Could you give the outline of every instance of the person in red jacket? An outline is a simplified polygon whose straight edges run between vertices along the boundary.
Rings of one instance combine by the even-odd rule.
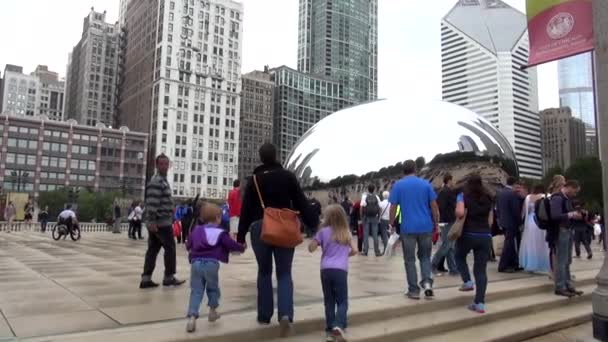
[[[233,183],[233,189],[229,193],[228,198],[228,202],[230,222],[230,232],[237,232],[239,224],[241,213],[241,208],[242,202],[240,190],[240,181],[236,179]]]

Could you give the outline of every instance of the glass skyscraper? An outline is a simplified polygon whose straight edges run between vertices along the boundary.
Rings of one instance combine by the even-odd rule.
[[[315,75],[329,77],[343,84],[341,97],[354,104],[376,99],[377,95],[377,0],[345,0],[341,1],[323,0],[300,0],[299,18],[298,71]]]
[[[558,63],[558,80],[559,86],[560,106],[571,108],[573,116],[580,119],[590,128],[595,128],[595,106],[593,92],[593,79],[592,56],[590,52],[560,60]]]

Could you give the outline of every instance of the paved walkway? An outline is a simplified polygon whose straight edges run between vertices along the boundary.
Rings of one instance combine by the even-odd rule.
[[[145,241],[128,240],[125,234],[116,235],[108,233],[84,233],[80,241],[53,241],[48,233],[19,232],[15,233],[0,233],[0,338],[41,336],[179,319],[184,317],[189,294],[189,286],[166,289],[139,290],[138,286],[146,245]],[[350,298],[402,293],[405,281],[402,258],[398,256],[391,259],[357,256],[352,259],[349,283]],[[255,308],[256,276],[257,268],[250,248],[245,254],[231,258],[231,264],[221,266],[220,277],[222,293],[221,312],[251,311]],[[294,263],[295,305],[322,301],[318,267],[320,254],[308,254],[302,244],[297,250]],[[596,257],[592,260],[574,260],[574,270],[599,269],[603,261],[601,253],[596,248]],[[489,276],[490,282],[534,276],[527,274],[500,274],[496,272],[496,264],[489,264]],[[178,254],[178,277],[189,279],[189,268],[185,249],[182,244]],[[459,277],[436,277],[436,288],[456,286],[460,283]],[[155,277],[158,282],[162,276],[162,256],[161,252]],[[441,289],[435,294],[441,297]]]

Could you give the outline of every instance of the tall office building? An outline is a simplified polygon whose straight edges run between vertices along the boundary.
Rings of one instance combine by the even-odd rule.
[[[254,169],[259,163],[259,148],[262,144],[272,141],[274,100],[274,83],[267,67],[263,71],[255,71],[242,75],[241,107],[239,140],[238,175],[239,179],[244,179],[251,174]]]
[[[106,12],[100,13],[91,8],[90,12],[84,19],[82,37],[69,56],[66,91],[66,117],[74,119],[81,124],[94,126],[98,123],[103,123],[107,125],[117,125],[115,116],[116,110],[116,79],[119,48],[119,29],[117,24],[106,23]]]
[[[150,133],[150,162],[155,155],[165,153],[173,160],[168,179],[176,197],[191,197],[197,194],[209,198],[225,198],[237,175],[241,80],[241,52],[243,8],[242,4],[229,0],[194,1],[160,0],[130,0],[125,19],[125,62],[119,109],[121,123],[132,129]],[[153,161],[148,170],[150,174],[153,170]]]
[[[19,66],[9,64],[5,66],[4,77],[0,82],[2,90],[0,96],[0,113],[5,113],[14,115],[36,117],[41,115],[45,115],[50,119],[59,121],[63,120],[64,104],[64,91],[65,85],[56,72],[49,71],[47,66],[39,65],[34,72],[29,75],[23,73],[23,68]]]
[[[588,52],[564,59],[558,60],[558,83],[559,87],[560,107],[571,107],[573,116],[582,120],[586,126],[586,134],[587,146],[586,153],[589,155],[597,155],[597,147],[595,111],[595,103],[593,81],[592,53]]]
[[[377,99],[377,0],[355,0],[343,1],[321,0],[300,0],[299,15],[298,60],[298,71],[315,75],[330,77],[340,82],[343,86],[341,96],[353,104]]]
[[[444,100],[461,105],[485,117],[500,130],[514,148],[522,177],[540,178],[543,174],[540,127],[538,112],[537,76],[535,68],[522,69],[528,62],[529,45],[526,16],[500,0],[460,0],[441,22],[442,63],[442,92]]]
[[[543,161],[545,170],[558,166],[565,170],[578,159],[585,155],[585,146],[586,142],[585,131],[585,124],[579,118],[573,117],[571,109],[567,107],[547,109],[540,112],[540,118],[542,130],[543,146]]]

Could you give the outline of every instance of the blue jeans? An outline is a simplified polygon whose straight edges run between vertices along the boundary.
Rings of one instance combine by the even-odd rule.
[[[419,233],[415,234],[401,234],[402,245],[403,249],[405,268],[408,285],[408,293],[415,294],[419,293],[421,288],[428,284],[432,286],[433,283],[431,261],[432,245],[432,233]],[[417,254],[420,263],[421,275],[420,287],[417,282],[416,253],[416,246],[418,247]]]
[[[475,279],[476,294],[474,302],[477,304],[485,303],[485,295],[487,287],[487,264],[490,257],[492,242],[492,236],[473,235],[463,234],[457,241],[455,245],[455,259],[464,284],[471,281],[470,271],[466,259],[468,254],[472,249],[474,256],[474,260],[473,271]]]
[[[572,232],[567,228],[559,228],[559,234],[556,246],[556,251],[557,263],[555,271],[555,290],[566,290],[573,287],[571,280],[570,267],[572,260]]]
[[[346,271],[338,269],[323,269],[321,272],[321,280],[324,300],[326,323],[326,331],[330,332],[334,327],[338,327],[344,330],[347,326],[348,292],[347,279],[348,275]]]
[[[380,220],[379,229],[381,239],[383,243],[384,249],[383,248],[384,252],[388,243],[389,220]]]
[[[220,292],[219,285],[219,263],[217,260],[209,259],[196,259],[192,261],[191,270],[191,291],[187,317],[199,317],[200,306],[202,302],[204,293],[207,292],[208,302],[208,306],[211,308],[217,308],[219,305]]]
[[[443,263],[442,259],[446,258],[449,272],[453,273],[457,272],[457,268],[454,255],[454,243],[448,239],[448,233],[454,223],[450,223],[442,226],[441,231],[441,245],[433,257],[432,262],[433,268],[438,269],[439,265]]]
[[[258,266],[257,285],[257,318],[258,322],[268,323],[272,318],[274,311],[272,279],[273,267],[273,256],[276,267],[277,287],[278,315],[278,320],[287,315],[290,321],[293,321],[294,312],[293,295],[292,266],[294,254],[294,248],[286,248],[269,245],[261,240],[261,225],[262,221],[257,221],[252,224],[250,229],[251,235],[251,242]]]
[[[379,221],[377,217],[365,217],[363,221],[363,254],[367,254],[369,247],[369,235],[370,230],[374,241],[374,251],[376,255],[380,255],[378,235],[379,225]]]

